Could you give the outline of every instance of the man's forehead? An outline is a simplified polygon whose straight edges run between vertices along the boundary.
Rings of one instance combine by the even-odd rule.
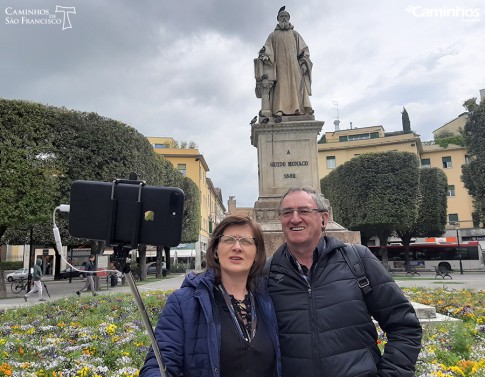
[[[283,199],[282,203],[282,207],[297,207],[312,206],[316,205],[316,204],[315,200],[311,197],[311,195],[304,191],[297,191],[295,192],[290,193]]]

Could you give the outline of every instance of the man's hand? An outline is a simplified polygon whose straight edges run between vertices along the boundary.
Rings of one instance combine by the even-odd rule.
[[[268,61],[269,59],[268,55],[264,54],[260,54],[259,57],[260,60],[264,61]]]

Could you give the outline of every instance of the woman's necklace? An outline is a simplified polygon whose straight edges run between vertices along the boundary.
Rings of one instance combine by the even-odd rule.
[[[246,304],[245,305],[244,300],[240,301],[235,299],[232,300],[231,297],[221,283],[218,287],[222,293],[223,297],[231,315],[235,327],[241,338],[249,342],[254,338],[256,331],[257,320],[254,296],[249,291],[250,301],[250,315],[248,315]],[[235,310],[233,304],[234,300],[241,310]],[[250,330],[243,324],[250,323]],[[244,317],[240,314],[245,312]]]

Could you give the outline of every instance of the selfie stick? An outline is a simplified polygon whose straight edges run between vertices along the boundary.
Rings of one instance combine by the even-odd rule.
[[[150,340],[153,351],[157,360],[160,371],[162,377],[166,377],[165,369],[159,348],[154,333],[153,328],[151,324],[143,302],[138,289],[134,281],[132,272],[129,266],[126,262],[129,250],[137,247],[138,243],[139,229],[142,213],[141,191],[145,183],[141,181],[125,180],[115,180],[113,182],[111,196],[111,210],[109,238],[107,243],[112,245],[115,253],[115,257],[120,263],[124,272],[133,295],[141,315],[142,319]],[[117,200],[114,196],[116,184],[121,182],[135,184],[139,184],[137,207],[134,229],[133,230],[131,246],[117,245],[113,245],[113,235],[115,235]]]

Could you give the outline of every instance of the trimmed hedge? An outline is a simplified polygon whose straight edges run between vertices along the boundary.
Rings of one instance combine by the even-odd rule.
[[[8,270],[16,270],[22,268],[23,268],[23,262],[21,261],[0,261],[0,268],[5,271]]]

